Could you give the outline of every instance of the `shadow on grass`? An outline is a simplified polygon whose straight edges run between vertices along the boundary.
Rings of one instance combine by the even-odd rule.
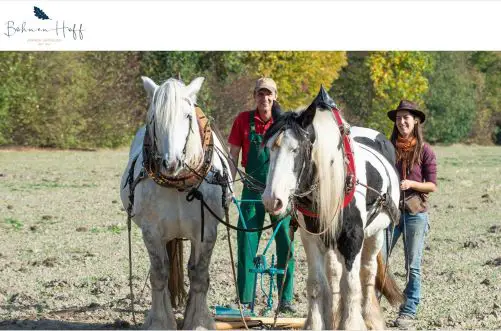
[[[122,320],[118,320],[112,323],[99,323],[81,322],[61,320],[43,319],[37,320],[6,320],[0,322],[0,330],[24,330],[29,329],[52,330],[60,329],[69,330],[76,330],[91,329],[95,330],[112,329],[138,329],[142,326],[140,324],[136,327],[127,322]]]
[[[31,329],[50,330],[86,330],[90,329],[95,330],[101,330],[105,329],[109,330],[120,329],[141,329],[142,325],[142,316],[146,316],[147,310],[139,309],[135,310],[137,325],[131,324],[131,322],[118,318],[106,322],[106,319],[99,318],[99,311],[108,310],[122,313],[131,314],[130,309],[126,307],[108,307],[96,304],[82,307],[71,307],[59,310],[52,311],[48,311],[35,317],[34,315],[16,319],[0,320],[0,330],[27,330]],[[37,304],[33,305],[11,305],[5,306],[0,306],[0,308],[12,311],[25,311],[31,309],[40,309],[41,306]],[[95,320],[102,320],[100,322]]]

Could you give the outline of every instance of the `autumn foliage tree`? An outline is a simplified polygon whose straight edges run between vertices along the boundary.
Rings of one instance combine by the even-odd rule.
[[[423,99],[428,89],[428,82],[426,74],[432,67],[432,58],[429,53],[421,52],[413,52],[395,51],[393,52],[374,52],[369,55],[366,63],[369,68],[374,93],[371,113],[368,120],[368,126],[389,134],[393,125],[388,119],[386,114],[390,110],[395,108],[401,99],[406,99],[411,100],[424,107]]]
[[[319,91],[321,85],[329,89],[333,81],[338,78],[341,68],[347,64],[345,52],[317,52],[295,51],[280,51],[276,52],[250,52],[248,55],[248,65],[253,68],[253,73],[256,77],[265,76],[273,78],[278,86],[278,98],[284,109],[294,109],[303,106],[308,105]]]

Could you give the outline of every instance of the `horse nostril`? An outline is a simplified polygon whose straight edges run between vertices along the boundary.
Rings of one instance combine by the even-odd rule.
[[[283,207],[283,203],[281,199],[277,199],[275,205],[275,207],[276,205],[275,210],[278,210],[282,208]]]
[[[173,161],[169,162],[169,161],[164,159],[163,161],[162,159],[162,164],[164,167],[166,171],[170,172],[174,171],[177,167],[178,162],[177,161]]]

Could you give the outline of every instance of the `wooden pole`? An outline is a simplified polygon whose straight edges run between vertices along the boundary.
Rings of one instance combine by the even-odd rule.
[[[244,327],[244,323],[241,318],[237,316],[233,317],[224,317],[220,316],[215,318],[216,320],[216,329],[221,330],[238,329]],[[276,326],[282,328],[302,329],[304,326],[305,318],[287,318],[283,317],[281,318],[277,318],[277,322]],[[248,327],[254,327],[259,326],[263,324],[268,325],[273,325],[274,321],[274,317],[245,317]]]

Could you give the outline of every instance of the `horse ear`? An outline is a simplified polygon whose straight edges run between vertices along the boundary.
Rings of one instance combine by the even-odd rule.
[[[312,102],[308,108],[301,113],[298,119],[300,126],[305,129],[310,125],[311,125],[315,116],[316,112],[316,104]]]
[[[152,99],[153,96],[155,91],[158,87],[158,86],[153,80],[148,77],[142,75],[143,85],[147,93],[149,99]]]
[[[187,87],[187,96],[192,100],[195,102],[196,102],[196,96],[200,89],[205,79],[204,77],[196,77]]]
[[[329,111],[333,108],[337,108],[337,107],[334,101],[329,95],[326,89],[321,85],[320,89],[316,97],[311,104],[315,104],[317,109],[318,108],[322,110],[327,110]]]
[[[311,124],[318,108],[319,111],[330,110],[337,107],[335,103],[331,97],[330,97],[325,88],[321,85],[320,89],[317,95],[313,101],[307,109],[301,113],[299,118],[301,126],[305,128]]]

